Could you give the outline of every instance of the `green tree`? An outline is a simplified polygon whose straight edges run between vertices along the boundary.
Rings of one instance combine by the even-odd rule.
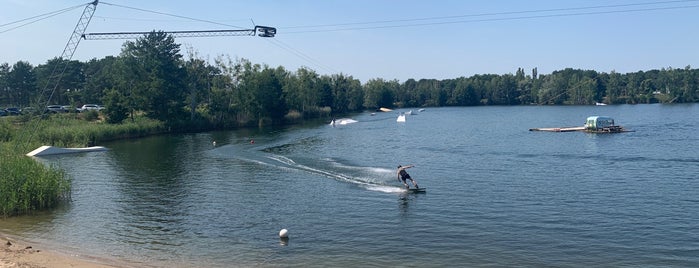
[[[369,80],[364,86],[365,95],[364,102],[364,107],[368,108],[372,108],[376,109],[382,107],[393,107],[394,93],[397,88],[398,81],[394,81],[388,82],[382,79],[378,78]]]
[[[214,126],[223,128],[237,126],[236,118],[238,110],[236,110],[235,102],[234,85],[234,79],[238,73],[240,65],[230,59],[219,56],[215,60],[215,64],[209,74],[209,85],[210,91],[208,104],[210,120]]]
[[[461,78],[456,79],[454,88],[450,96],[447,101],[447,105],[456,106],[472,106],[478,104],[480,98],[477,97],[475,89],[473,84],[470,80],[463,77],[459,77]]]
[[[505,74],[507,75],[497,76],[493,77],[490,84],[489,104],[502,105],[510,105],[514,104],[518,97],[516,93],[517,86],[517,82],[512,74]]]
[[[408,101],[408,106],[414,107],[425,106],[425,105],[432,106],[437,106],[435,102],[432,98],[434,88],[439,85],[435,85],[439,82],[434,79],[420,79],[417,83],[415,90],[409,93],[409,95],[412,101]]]
[[[117,88],[119,84],[133,84],[133,78],[127,75],[131,68],[124,63],[124,59],[110,56],[100,59],[93,59],[87,62],[84,67],[85,83],[83,88],[73,91],[68,95],[69,103],[76,105],[91,103],[99,103],[104,94],[103,91],[108,89]]]
[[[128,117],[129,113],[129,108],[127,102],[127,98],[122,91],[114,89],[106,90],[103,101],[107,108],[104,112],[107,122],[113,124],[120,124]]]
[[[598,86],[597,80],[589,77],[585,77],[580,81],[571,87],[568,91],[568,100],[570,104],[578,105],[595,104],[595,98]]]
[[[36,67],[35,71],[37,79],[37,84],[40,88],[45,90],[42,102],[50,104],[65,104],[70,103],[70,93],[78,91],[84,87],[85,79],[84,68],[85,64],[76,60],[69,61],[57,57],[47,61],[47,63]],[[52,73],[54,77],[49,77]]]
[[[364,104],[364,92],[360,80],[354,79],[350,76],[345,84],[347,93],[347,105],[348,111],[359,111],[364,109],[363,102]]]
[[[214,126],[222,128],[234,126],[232,123],[234,117],[229,115],[234,114],[232,104],[232,91],[227,89],[214,86],[211,90],[210,97],[211,95],[211,100],[209,103],[209,114],[211,118],[210,120],[213,125]]]
[[[186,101],[186,75],[180,52],[180,45],[174,42],[174,38],[161,31],[153,31],[134,42],[128,41],[123,46],[121,55],[133,71],[132,76],[134,83],[134,94],[141,97],[137,100],[137,107],[146,112],[148,117],[165,122],[170,125],[181,121],[184,116],[184,109]]]
[[[34,68],[30,63],[23,61],[19,61],[13,65],[11,70],[7,76],[6,85],[7,94],[9,103],[22,106],[35,105],[38,89],[36,86],[36,76],[34,72]]]
[[[10,103],[10,90],[8,84],[8,79],[10,72],[11,68],[8,63],[3,63],[1,64],[0,65],[0,104],[6,104]]]
[[[259,72],[254,72],[247,76],[242,80],[240,85],[241,91],[248,92],[248,96],[251,97],[248,104],[248,109],[255,117],[258,121],[258,125],[262,125],[271,120],[272,123],[278,123],[286,113],[286,106],[283,100],[282,87],[282,83],[280,79],[280,75],[286,72],[280,66],[277,70],[266,67]]]
[[[607,102],[612,103],[616,103],[620,95],[621,97],[622,92],[625,87],[624,81],[621,74],[613,71],[609,75],[609,79],[607,84],[606,93],[606,98]]]
[[[187,99],[190,115],[190,121],[194,121],[197,108],[201,102],[207,99],[209,91],[209,73],[212,72],[210,67],[204,60],[196,58],[190,54],[190,58],[185,62],[185,66],[187,77],[187,82],[188,92]]]
[[[414,97],[418,96],[417,92],[418,82],[412,78],[405,81],[397,91],[395,92],[396,104],[401,107],[415,107],[419,106],[419,100]]]
[[[692,71],[689,65],[684,68],[682,78],[682,83],[681,102],[694,102],[699,101],[699,82],[697,76],[697,71]]]
[[[296,100],[294,102],[297,106],[300,102],[300,109],[304,114],[309,115],[315,114],[321,101],[321,97],[319,83],[319,75],[314,71],[307,68],[301,68],[296,71],[296,77],[294,85],[290,89],[296,91],[296,93],[292,93],[291,96],[296,96]]]
[[[255,75],[261,71],[261,65],[257,64],[252,64],[250,61],[242,59],[235,63],[229,70],[232,76],[232,85],[233,89],[231,101],[231,109],[235,114],[237,123],[241,125],[248,125],[250,121],[257,119],[259,105],[257,105],[255,97],[255,86],[256,80]]]
[[[338,113],[343,114],[352,111],[358,111],[362,108],[361,103],[361,83],[357,80],[342,74],[330,76],[329,78],[331,87],[333,104],[332,105],[332,109],[333,113]]]

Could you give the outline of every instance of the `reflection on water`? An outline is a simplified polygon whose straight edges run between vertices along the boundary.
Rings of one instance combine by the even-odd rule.
[[[400,213],[402,217],[408,216],[410,212],[410,207],[415,203],[419,202],[419,200],[424,193],[413,193],[403,192],[399,194],[398,199],[398,204]]]

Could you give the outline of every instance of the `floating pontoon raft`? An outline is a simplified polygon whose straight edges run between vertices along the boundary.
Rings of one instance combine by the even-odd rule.
[[[610,117],[604,116],[592,116],[588,117],[584,126],[580,127],[571,127],[549,128],[533,128],[528,131],[536,131],[559,132],[568,132],[579,131],[593,133],[613,133],[630,132],[630,130],[627,130],[620,126],[615,125],[614,119]]]

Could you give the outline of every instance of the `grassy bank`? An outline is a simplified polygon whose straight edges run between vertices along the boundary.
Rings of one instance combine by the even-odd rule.
[[[14,153],[13,154],[9,144],[5,143],[0,145],[0,157],[2,157],[0,164],[0,216],[10,216],[29,213],[35,210],[40,210],[53,207],[63,200],[67,200],[70,196],[70,191],[71,187],[70,180],[63,171],[54,167],[48,167],[26,156]]]
[[[60,147],[82,147],[95,145],[100,142],[120,139],[133,138],[151,135],[161,133],[166,130],[164,124],[161,122],[143,117],[136,117],[133,121],[127,120],[121,124],[108,124],[101,120],[86,120],[82,115],[62,114],[50,116],[40,120],[34,119],[16,118],[13,123],[15,131],[12,140],[16,142],[31,144],[32,149],[42,145],[48,145]]]
[[[119,139],[139,137],[161,133],[166,131],[163,123],[142,117],[126,121],[122,124],[109,124],[105,123],[97,117],[71,114],[57,114],[40,118],[24,116],[0,118],[0,156],[2,160],[0,164],[0,217],[26,214],[36,210],[41,210],[54,207],[61,202],[69,199],[71,188],[70,178],[61,170],[55,167],[45,165],[24,155],[30,151],[43,145],[49,145],[61,147],[83,147],[97,145],[101,142]]]

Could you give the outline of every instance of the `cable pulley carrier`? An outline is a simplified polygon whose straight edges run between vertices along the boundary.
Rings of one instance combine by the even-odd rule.
[[[261,37],[274,37],[276,34],[276,28],[265,26],[256,26],[252,29],[228,30],[204,30],[182,31],[162,31],[176,38],[183,37],[206,37],[229,36],[253,36],[256,34]],[[150,33],[151,32],[114,32],[112,33],[87,33],[82,35],[82,38],[86,40],[97,40],[120,39],[132,39],[141,37]]]

